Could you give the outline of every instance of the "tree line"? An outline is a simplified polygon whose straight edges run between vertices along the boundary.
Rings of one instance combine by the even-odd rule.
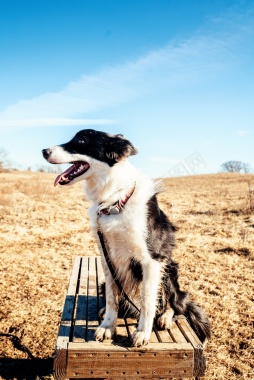
[[[221,165],[221,169],[223,172],[238,173],[249,173],[253,172],[249,164],[239,161],[235,160],[231,160],[226,162]],[[7,152],[4,148],[0,147],[0,172],[5,172],[11,170],[15,170],[12,166],[11,162],[9,161]],[[57,173],[61,172],[61,167],[58,165],[43,165],[34,170],[40,172]],[[31,168],[27,168],[27,170],[31,170]]]
[[[20,170],[14,166],[16,165],[14,164],[9,160],[7,151],[4,148],[0,147],[0,172],[9,172],[15,170]],[[26,170],[28,171],[32,171],[52,173],[59,173],[62,171],[60,165],[53,165],[47,164],[49,165],[42,165],[38,166],[35,168],[27,167]]]
[[[221,165],[221,168],[223,172],[240,173],[250,173],[251,171],[250,165],[246,163],[240,161],[232,160],[231,160],[226,162]]]

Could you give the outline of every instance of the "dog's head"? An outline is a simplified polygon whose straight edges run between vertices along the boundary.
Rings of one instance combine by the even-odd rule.
[[[105,165],[109,168],[113,166],[120,161],[126,159],[128,156],[137,154],[137,151],[130,141],[120,134],[114,135],[90,129],[80,131],[67,143],[52,147],[47,149],[43,149],[42,153],[44,157],[49,163],[56,164],[64,164],[69,163],[73,165],[55,179],[55,187],[58,183],[61,185],[70,185],[82,180],[89,178],[98,167],[98,163]]]

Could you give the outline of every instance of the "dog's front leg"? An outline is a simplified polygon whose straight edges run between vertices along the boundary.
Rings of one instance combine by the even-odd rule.
[[[106,292],[106,311],[104,319],[100,326],[96,329],[95,334],[95,339],[98,341],[102,341],[105,339],[111,339],[115,331],[116,322],[117,318],[118,310],[118,289],[114,281],[110,272],[106,268],[105,272]]]
[[[143,272],[142,293],[141,308],[141,312],[138,327],[132,337],[132,346],[138,346],[148,344],[150,337],[153,325],[156,310],[158,289],[160,278],[160,263],[154,260],[150,259],[149,261],[142,265]]]

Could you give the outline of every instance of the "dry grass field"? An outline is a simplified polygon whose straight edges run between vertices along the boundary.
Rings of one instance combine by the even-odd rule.
[[[201,304],[207,312],[212,322],[213,336],[205,351],[207,362],[206,380],[223,379],[254,379],[254,334],[253,330],[254,310],[254,175],[226,174],[210,175],[164,179],[165,190],[159,197],[161,206],[179,230],[176,237],[177,243],[173,258],[180,263],[181,287],[191,293],[191,298]],[[9,333],[17,336],[36,358],[47,358],[52,357],[58,330],[58,324],[68,283],[71,266],[75,255],[95,255],[97,251],[90,230],[86,212],[88,205],[83,196],[81,183],[69,188],[53,187],[54,175],[42,173],[22,172],[0,173],[1,263],[0,290],[0,333]],[[13,358],[12,366],[19,359],[26,359],[27,355],[14,348],[10,339],[0,336],[0,378],[5,378],[1,362],[9,358]],[[47,380],[52,377],[48,373]]]

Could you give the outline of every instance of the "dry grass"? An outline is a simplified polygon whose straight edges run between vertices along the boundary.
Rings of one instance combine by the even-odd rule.
[[[159,196],[161,205],[164,210],[179,229],[174,257],[180,264],[182,289],[190,291],[192,298],[200,303],[206,310],[212,321],[213,338],[206,348],[207,366],[206,380],[221,379],[254,379],[254,336],[253,329],[254,311],[253,307],[254,295],[254,193],[254,175],[242,175],[219,174],[211,175],[164,179],[165,191]],[[69,188],[53,187],[54,175],[42,173],[18,172],[0,174],[1,241],[0,314],[0,332],[11,333],[19,337],[35,357],[44,358],[52,356],[58,329],[58,324],[74,255],[92,255],[97,253],[86,215],[87,202],[82,198],[82,184]],[[8,339],[0,337],[0,358],[27,358],[26,354],[14,349]]]

